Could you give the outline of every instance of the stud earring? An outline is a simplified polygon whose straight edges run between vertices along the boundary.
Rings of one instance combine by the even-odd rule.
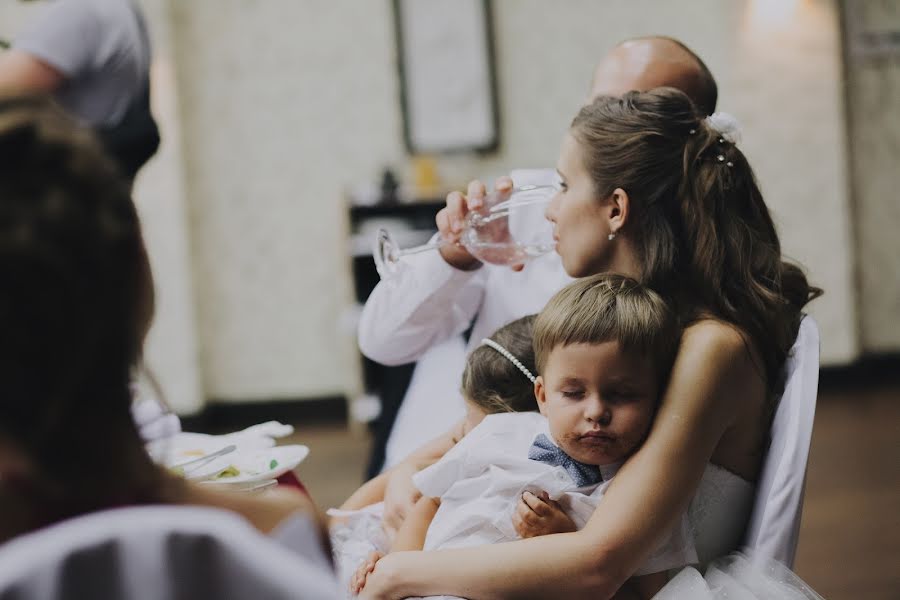
[[[615,239],[617,234],[613,232],[613,233],[608,234],[608,240],[612,241],[613,240]]]

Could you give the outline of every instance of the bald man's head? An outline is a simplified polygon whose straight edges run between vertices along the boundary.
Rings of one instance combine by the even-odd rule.
[[[595,70],[591,88],[591,98],[603,95],[620,96],[631,90],[645,91],[664,86],[677,88],[688,95],[701,112],[708,115],[715,111],[717,96],[717,87],[714,78],[702,60],[682,43],[668,37],[646,37],[624,41],[611,50],[602,60]]]

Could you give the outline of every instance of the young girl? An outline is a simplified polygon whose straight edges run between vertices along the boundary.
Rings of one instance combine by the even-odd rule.
[[[66,117],[47,100],[39,98],[0,98],[0,281],[0,455],[0,542],[68,518],[112,507],[159,503],[208,505],[237,511],[263,532],[270,531],[299,509],[316,518],[311,502],[300,493],[277,489],[255,496],[215,491],[190,484],[154,464],[145,450],[131,415],[131,377],[154,312],[150,269],[129,188],[91,134]]]
[[[560,513],[558,520],[570,518],[571,530],[581,529],[589,519],[619,466],[642,442],[650,428],[660,392],[665,383],[677,347],[679,330],[673,313],[658,295],[629,278],[615,275],[599,275],[572,283],[554,296],[534,322],[534,348],[537,377],[509,350],[487,339],[490,349],[521,371],[516,378],[533,383],[540,414],[529,413],[484,415],[487,411],[469,399],[471,419],[482,422],[439,461],[416,475],[414,482],[424,495],[404,522],[390,550],[434,550],[498,543],[520,538],[512,521],[520,496],[530,492],[547,494],[547,506]],[[651,597],[667,582],[666,571],[696,561],[685,517],[681,525],[662,541],[619,597]],[[350,588],[358,593],[382,555],[375,552],[356,572]]]
[[[442,454],[451,449],[482,421],[486,415],[504,413],[534,412],[538,408],[534,394],[534,385],[530,374],[536,372],[532,338],[535,315],[530,315],[516,320],[499,329],[468,355],[462,377],[461,392],[466,404],[466,415],[443,436],[433,443],[433,447]],[[340,511],[330,511],[332,515],[351,515],[349,520],[334,520],[332,530],[332,540],[342,580],[346,581],[357,568],[361,560],[374,551],[378,556],[389,548],[407,545],[411,543],[394,540],[399,533],[381,520],[380,508],[384,499],[383,476],[364,484],[343,504]],[[507,359],[506,351],[516,360]]]
[[[738,548],[753,504],[754,488],[767,447],[769,424],[786,357],[794,341],[805,304],[821,292],[809,285],[800,268],[783,261],[776,229],[731,125],[719,118],[704,118],[683,93],[667,87],[645,92],[629,92],[621,97],[600,97],[581,109],[564,139],[558,163],[563,188],[548,208],[565,271],[575,278],[608,271],[633,277],[670,300],[685,327],[677,358],[648,438],[620,470],[599,511],[582,530],[503,544],[432,552],[405,552],[384,556],[366,582],[363,597],[382,600],[435,593],[480,598],[537,597],[610,598],[653,550],[657,538],[677,523],[692,500],[702,508],[693,529],[701,566]],[[405,464],[394,472],[403,476],[410,467]]]

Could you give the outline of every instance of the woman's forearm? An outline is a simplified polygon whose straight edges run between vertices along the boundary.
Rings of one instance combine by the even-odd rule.
[[[588,537],[577,532],[552,535],[509,543],[431,552],[401,552],[387,556],[379,563],[367,597],[380,599],[447,594],[482,600],[518,598],[537,598],[560,597],[576,600],[582,598],[593,600],[610,598],[627,578],[627,574],[617,569],[603,547],[591,543]]]

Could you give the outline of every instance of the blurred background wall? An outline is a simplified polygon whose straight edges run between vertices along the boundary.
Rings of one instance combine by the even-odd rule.
[[[389,0],[142,0],[155,41],[154,108],[162,129],[163,148],[138,178],[136,190],[157,280],[159,310],[146,357],[179,412],[197,413],[209,397],[225,403],[355,395],[360,386],[348,244],[347,190],[376,181],[386,166],[409,178],[409,158],[403,144],[393,15]],[[613,44],[632,35],[665,34],[681,39],[705,60],[720,84],[719,108],[735,115],[745,126],[742,147],[754,167],[781,234],[785,253],[806,267],[812,280],[827,292],[809,308],[821,326],[823,365],[845,365],[866,353],[900,351],[900,252],[897,159],[900,128],[898,61],[852,58],[843,37],[846,12],[879,3],[824,0],[697,0],[675,3],[658,0],[493,0],[494,38],[501,125],[501,148],[493,154],[438,156],[436,164],[444,185],[457,188],[473,177],[492,178],[519,167],[553,167],[562,135],[587,92],[594,65]],[[36,7],[10,2],[0,4],[3,34],[12,37]],[[877,23],[894,10],[865,8],[861,19]]]
[[[857,273],[860,338],[864,352],[895,352],[900,344],[900,237],[895,233],[900,222],[900,177],[897,167],[900,150],[900,53],[896,41],[892,52],[886,45],[880,53],[862,43],[874,36],[883,40],[900,29],[900,2],[870,1],[842,2],[845,26],[846,90],[849,104],[848,121],[850,137],[849,143],[852,173],[851,219],[855,227],[858,253]]]

